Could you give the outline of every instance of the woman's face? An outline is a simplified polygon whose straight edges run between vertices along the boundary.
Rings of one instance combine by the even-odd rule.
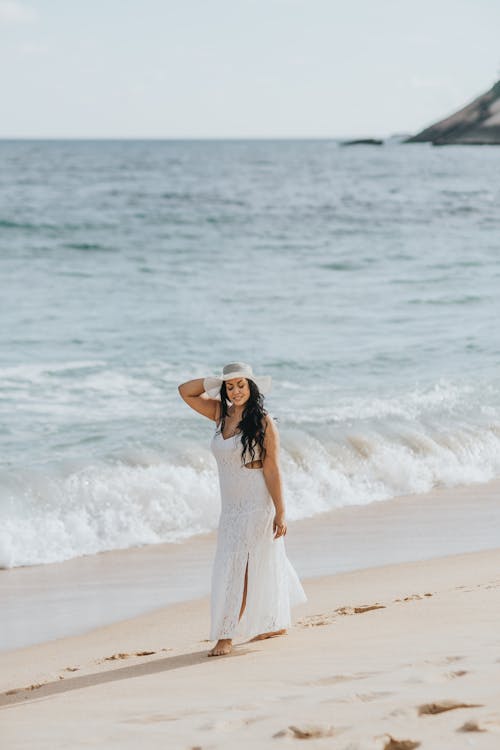
[[[243,377],[239,378],[236,378],[225,381],[227,394],[228,399],[237,406],[241,406],[247,402],[250,396],[250,390],[247,379]]]

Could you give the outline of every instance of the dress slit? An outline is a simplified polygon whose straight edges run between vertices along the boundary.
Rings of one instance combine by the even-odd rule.
[[[248,597],[248,576],[249,562],[250,552],[247,553],[247,558],[244,577],[243,590],[242,599],[241,603],[240,610],[241,615],[239,619],[243,616],[246,610],[247,603]],[[245,601],[245,606],[242,611],[243,603],[243,598]]]

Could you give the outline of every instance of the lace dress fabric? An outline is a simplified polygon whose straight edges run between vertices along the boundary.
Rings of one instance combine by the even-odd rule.
[[[296,572],[287,557],[284,538],[273,539],[274,505],[266,485],[262,468],[246,468],[241,461],[241,441],[239,433],[225,439],[217,428],[211,442],[211,449],[217,461],[220,485],[221,503],[216,552],[212,571],[210,640],[240,637],[249,638],[259,634],[283,629],[291,625],[291,607],[308,600]],[[245,572],[248,563],[246,606],[242,618],[238,620],[243,597]]]

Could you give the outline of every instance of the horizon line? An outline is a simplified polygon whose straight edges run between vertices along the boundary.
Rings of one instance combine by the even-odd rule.
[[[119,136],[79,136],[75,135],[63,136],[45,136],[30,135],[24,136],[0,135],[0,141],[255,141],[296,141],[300,140],[315,141],[331,141],[367,139],[387,140],[393,138],[408,137],[413,134],[409,132],[396,132],[386,136],[374,135],[353,135],[335,136],[321,135],[295,136],[291,135],[281,136],[272,135],[266,136],[251,135],[247,136]]]

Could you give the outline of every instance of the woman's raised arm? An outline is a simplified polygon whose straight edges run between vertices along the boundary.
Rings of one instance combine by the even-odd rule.
[[[220,411],[220,400],[209,398],[204,389],[204,378],[199,378],[193,380],[187,381],[178,386],[179,393],[182,398],[193,410],[214,421],[217,421]]]

